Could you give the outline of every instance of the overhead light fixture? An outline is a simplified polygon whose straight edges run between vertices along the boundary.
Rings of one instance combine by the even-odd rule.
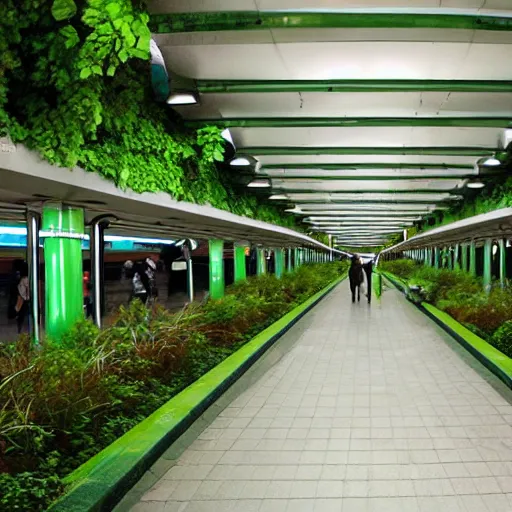
[[[231,133],[229,129],[227,128],[223,130],[221,134],[222,138],[227,141],[234,147],[235,147]]]
[[[276,194],[278,195],[272,195],[268,198],[271,200],[286,200],[289,198],[285,195],[281,194]],[[284,210],[288,212],[291,211],[295,211],[293,210]]]
[[[243,166],[243,167],[252,165],[248,158],[244,157],[237,157],[232,160],[231,159],[230,165],[233,166]]]
[[[174,106],[180,106],[195,105],[199,104],[199,100],[198,96],[195,92],[185,91],[180,92],[176,91],[171,93],[167,100],[167,104]]]
[[[267,188],[271,187],[271,183],[269,179],[255,179],[247,185],[248,187],[253,188]]]
[[[474,180],[469,180],[466,186],[471,189],[480,189],[485,187],[485,184],[481,181],[477,179],[472,179]]]
[[[494,156],[487,158],[481,159],[477,162],[479,166],[489,167],[493,167],[502,165],[501,161]]]

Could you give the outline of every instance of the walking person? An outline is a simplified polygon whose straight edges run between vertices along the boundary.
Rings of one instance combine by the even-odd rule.
[[[370,260],[369,262],[363,265],[363,268],[366,275],[367,287],[367,294],[368,304],[372,303],[371,302],[372,292],[372,282],[373,264],[373,260]]]
[[[150,293],[150,286],[149,279],[142,264],[138,262],[133,266],[132,290],[131,299],[137,298],[144,304],[146,304]]]
[[[356,290],[357,292],[357,301],[360,302],[360,287],[364,280],[363,264],[359,256],[356,255],[352,257],[351,264],[348,275],[349,275],[350,288],[352,296],[352,303],[355,303],[356,299]]]
[[[25,324],[29,310],[30,292],[30,287],[28,275],[28,265],[24,263],[20,272],[20,279],[17,287],[18,295],[15,308],[16,312],[17,328],[19,334],[21,333]]]

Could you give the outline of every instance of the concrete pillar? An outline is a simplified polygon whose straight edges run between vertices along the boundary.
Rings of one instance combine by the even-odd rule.
[[[223,258],[224,248],[224,242],[221,240],[209,240],[209,294],[212,299],[218,299],[223,297],[225,291],[224,268],[224,262]]]
[[[57,341],[78,321],[83,318],[83,272],[82,249],[81,245],[84,237],[84,213],[83,209],[57,203],[48,203],[43,207],[42,226],[42,233],[44,237],[44,250],[46,285],[45,295],[46,305],[46,333],[49,338]]]

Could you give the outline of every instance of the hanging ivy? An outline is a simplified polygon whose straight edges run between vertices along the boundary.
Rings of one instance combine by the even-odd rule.
[[[225,142],[218,127],[207,126],[196,131],[187,130],[176,115],[153,99],[150,80],[150,42],[149,19],[143,0],[4,0],[7,4],[0,18],[0,133],[39,151],[44,158],[53,164],[72,168],[77,165],[113,181],[121,188],[129,188],[139,193],[165,191],[175,199],[209,205],[261,220],[295,227],[295,217],[286,214],[246,193],[235,192],[228,176],[219,171],[218,162],[223,161]]]

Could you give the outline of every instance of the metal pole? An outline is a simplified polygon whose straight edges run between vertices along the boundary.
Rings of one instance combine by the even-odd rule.
[[[40,340],[39,305],[39,241],[40,219],[39,213],[27,209],[26,215],[27,223],[27,256],[29,276],[30,294],[30,308],[31,330],[34,343],[38,344]]]
[[[193,272],[193,261],[191,257],[189,257],[187,261],[187,289],[189,302],[192,303],[194,300],[194,293]]]

